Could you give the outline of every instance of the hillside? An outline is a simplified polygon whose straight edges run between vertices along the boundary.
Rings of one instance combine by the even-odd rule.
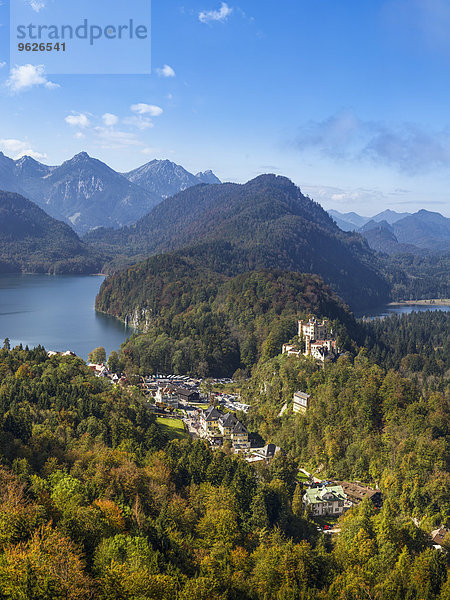
[[[297,315],[312,312],[336,319],[351,328],[354,322],[350,312],[318,277],[277,270],[255,271],[231,277],[212,271],[194,256],[183,256],[180,252],[153,257],[131,269],[117,273],[104,281],[96,301],[96,309],[119,318],[128,324],[144,330],[144,334],[133,337],[122,352],[129,364],[139,367],[145,373],[168,372],[218,376],[230,376],[239,368],[250,369],[262,355],[270,357],[279,353],[283,343],[295,335]]]
[[[253,404],[249,415],[239,415],[251,434],[271,432],[264,442],[281,441],[282,450],[267,464],[246,462],[245,455],[209,445],[204,439],[168,439],[167,428],[151,411],[152,405],[134,386],[123,389],[95,376],[78,357],[48,357],[42,346],[30,351],[17,347],[12,350],[0,349],[0,450],[3,456],[0,471],[0,594],[10,600],[356,600],[448,600],[448,539],[439,551],[429,548],[429,532],[442,524],[448,527],[448,472],[445,466],[448,423],[444,393],[408,379],[409,372],[387,372],[361,355],[352,363],[347,357],[323,369],[306,360],[278,357],[260,366],[241,392]],[[303,508],[302,496],[307,483],[299,470],[306,467],[321,479],[336,476],[379,486],[384,505],[377,510],[368,499],[348,510],[338,521],[333,537],[323,533],[324,521]],[[312,401],[305,415],[291,413],[292,393],[300,388],[310,390]],[[327,515],[326,520],[333,525],[337,515]],[[290,406],[279,418],[284,401]]]
[[[232,274],[258,269],[273,268],[318,274],[352,306],[368,306],[382,303],[388,296],[388,286],[377,271],[377,260],[359,235],[342,232],[320,205],[308,198],[288,179],[271,175],[263,175],[244,184],[201,185],[187,190],[163,201],[135,225],[117,230],[98,230],[85,237],[85,241],[109,254],[124,255],[130,258],[190,247],[193,252],[196,244],[214,241],[231,243],[233,257],[228,261],[222,262],[218,248],[198,249],[204,261],[220,262],[227,273]]]
[[[21,272],[52,273],[90,273],[98,271],[102,263],[101,259],[86,246],[69,226],[52,218],[32,202],[17,194],[0,191],[0,272],[6,273]]]
[[[34,202],[53,217],[66,222],[78,233],[82,234],[98,227],[110,227],[115,228],[134,223],[164,198],[199,183],[221,183],[212,172],[208,171],[194,175],[172,162],[155,160],[125,175],[118,173],[102,162],[89,156],[86,152],[82,152],[59,166],[47,166],[28,156],[13,160],[0,153],[0,189],[21,194]]]

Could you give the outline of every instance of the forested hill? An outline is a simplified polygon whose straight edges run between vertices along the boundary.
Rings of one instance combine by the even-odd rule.
[[[230,376],[239,368],[249,370],[261,357],[268,358],[278,354],[283,343],[296,335],[298,315],[310,313],[321,314],[337,320],[351,330],[355,323],[349,311],[323,282],[316,276],[273,270],[255,271],[231,277],[198,266],[193,258],[174,253],[152,257],[134,268],[118,273],[104,282],[97,298],[96,308],[144,329],[145,333],[132,338],[123,350],[122,355],[128,365],[140,368],[143,373],[170,372],[196,374],[202,376]]]
[[[346,357],[322,370],[309,360],[279,357],[261,365],[243,393],[254,405],[245,422],[251,433],[258,422],[282,441],[282,449],[269,464],[246,463],[242,455],[211,447],[204,439],[168,439],[172,429],[155,417],[138,389],[130,386],[123,390],[95,376],[78,357],[49,357],[42,347],[30,351],[17,346],[14,350],[0,349],[0,597],[4,600],[372,600],[449,600],[450,581],[447,577],[448,535],[440,552],[429,547],[429,532],[443,523],[448,526],[447,417],[444,393],[425,389],[394,372],[387,373],[360,355],[352,362]],[[347,511],[336,524],[339,534],[323,535],[302,504],[302,483],[298,483],[299,467],[317,467],[320,477],[335,475],[379,482],[384,506],[377,511],[368,499]],[[293,414],[290,408],[279,418],[280,407],[300,386],[311,391],[312,404],[305,415]]]
[[[377,259],[360,235],[342,232],[320,205],[308,198],[287,178],[270,175],[262,175],[244,185],[232,184],[196,186],[165,200],[134,226],[117,230],[100,230],[87,235],[85,240],[106,252],[118,255],[138,256],[190,247],[189,252],[196,252],[191,246],[200,242],[229,242],[234,250],[234,274],[256,269],[274,268],[318,274],[352,306],[360,308],[385,302],[389,293],[389,286],[377,270]],[[203,260],[211,261],[211,256],[204,254]],[[210,246],[208,252],[215,251]]]
[[[0,272],[7,273],[25,272],[44,273],[94,273],[100,269],[102,262],[98,255],[86,246],[69,226],[52,218],[32,202],[17,194],[0,191]]]

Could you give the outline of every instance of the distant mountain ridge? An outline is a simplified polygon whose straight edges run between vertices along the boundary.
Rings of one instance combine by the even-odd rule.
[[[328,211],[340,228],[345,231],[356,231],[362,234],[367,240],[372,249],[389,254],[409,253],[418,254],[425,252],[446,252],[450,250],[450,220],[439,213],[429,211],[422,209],[415,213],[399,213],[388,209],[370,218],[361,216],[356,213],[340,213],[334,210]]]
[[[103,260],[82,242],[74,231],[66,224],[52,218],[34,203],[15,193],[0,191],[0,273],[32,272],[37,273],[82,274],[99,272]]]
[[[328,212],[343,231],[357,231],[364,227],[368,222],[373,221],[378,223],[385,221],[390,225],[394,224],[397,221],[411,215],[411,213],[399,213],[390,209],[387,209],[371,217],[362,216],[355,212],[342,213],[331,208]]]
[[[13,160],[0,153],[0,189],[21,194],[36,203],[50,215],[69,224],[79,235],[98,227],[109,227],[116,228],[133,223],[146,214],[163,199],[189,187],[203,183],[221,183],[210,170],[194,175],[172,162],[155,160],[127,174],[118,173],[102,162],[89,156],[86,152],[81,152],[59,166],[47,166],[28,156]]]
[[[123,174],[128,180],[152,194],[165,198],[173,195],[190,187],[203,183],[214,184],[221,183],[219,179],[210,171],[194,175],[182,167],[168,160],[154,160],[134,170]]]

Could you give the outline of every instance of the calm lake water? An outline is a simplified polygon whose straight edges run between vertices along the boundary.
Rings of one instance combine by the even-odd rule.
[[[450,306],[435,306],[431,305],[427,306],[421,305],[410,305],[408,306],[383,306],[372,309],[367,309],[362,313],[357,313],[354,315],[358,318],[366,317],[366,318],[370,319],[389,316],[393,314],[408,314],[412,312],[419,312],[440,310],[446,312],[450,311]]]
[[[120,344],[134,332],[115,319],[95,312],[94,307],[95,298],[104,278],[99,276],[57,276],[35,275],[0,275],[0,340],[9,337],[12,345],[22,344],[31,347],[41,344],[48,350],[62,351],[70,350],[85,359],[90,351],[99,346],[104,346],[108,354],[113,350],[120,350]]]

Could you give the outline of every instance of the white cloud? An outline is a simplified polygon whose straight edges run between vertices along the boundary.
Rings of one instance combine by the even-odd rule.
[[[109,128],[100,127],[96,127],[94,131],[97,137],[98,145],[103,149],[108,149],[117,150],[132,146],[130,147],[142,146],[143,144],[134,133],[126,132]]]
[[[7,63],[5,61],[1,61],[3,62],[0,62],[0,69],[5,67]]]
[[[149,115],[153,117],[159,116],[163,113],[163,109],[155,105],[151,105],[143,103],[139,103],[131,106],[131,111],[141,115]]]
[[[14,92],[26,91],[35,86],[43,85],[48,89],[54,89],[61,86],[46,79],[44,65],[39,65],[35,66],[30,64],[12,67],[9,79],[7,81],[6,85]]]
[[[75,133],[74,138],[80,140],[80,139],[84,139],[86,137],[84,133],[80,132],[76,132],[78,133]]]
[[[111,113],[105,113],[102,117],[102,119],[104,123],[107,127],[112,127],[116,125],[118,123],[119,119],[117,116]]]
[[[232,13],[233,9],[226,4],[228,3],[222,2],[220,9],[216,10],[204,11],[200,12],[198,16],[199,20],[203,23],[220,22],[225,22]]]
[[[40,12],[44,7],[45,9],[46,3],[42,0],[30,0],[30,5],[32,9],[36,12]]]
[[[144,130],[155,127],[151,120],[141,115],[135,115],[130,117],[123,118],[123,123],[130,126],[135,127],[141,130]]]
[[[69,115],[65,118],[66,124],[67,122],[70,126],[84,128],[88,127],[91,124],[87,115],[82,113],[75,113],[71,115]]]
[[[363,121],[350,111],[344,111],[319,122],[311,121],[299,130],[295,144],[301,152],[312,149],[334,160],[357,161],[369,161],[377,165],[384,166],[412,175],[435,169],[449,168],[450,164],[450,129],[444,129],[434,131],[413,123],[386,123],[379,121]]]
[[[48,89],[53,90],[51,89],[56,89],[60,87],[60,85],[56,83],[50,81],[46,81],[45,86]]]
[[[159,76],[168,78],[177,76],[174,70],[171,66],[170,66],[166,64],[161,68],[156,69],[157,72]]]
[[[30,147],[29,142],[15,139],[0,139],[0,149],[8,155],[16,159],[20,158],[25,155],[30,156],[38,160],[45,159],[48,155],[37,152]]]

